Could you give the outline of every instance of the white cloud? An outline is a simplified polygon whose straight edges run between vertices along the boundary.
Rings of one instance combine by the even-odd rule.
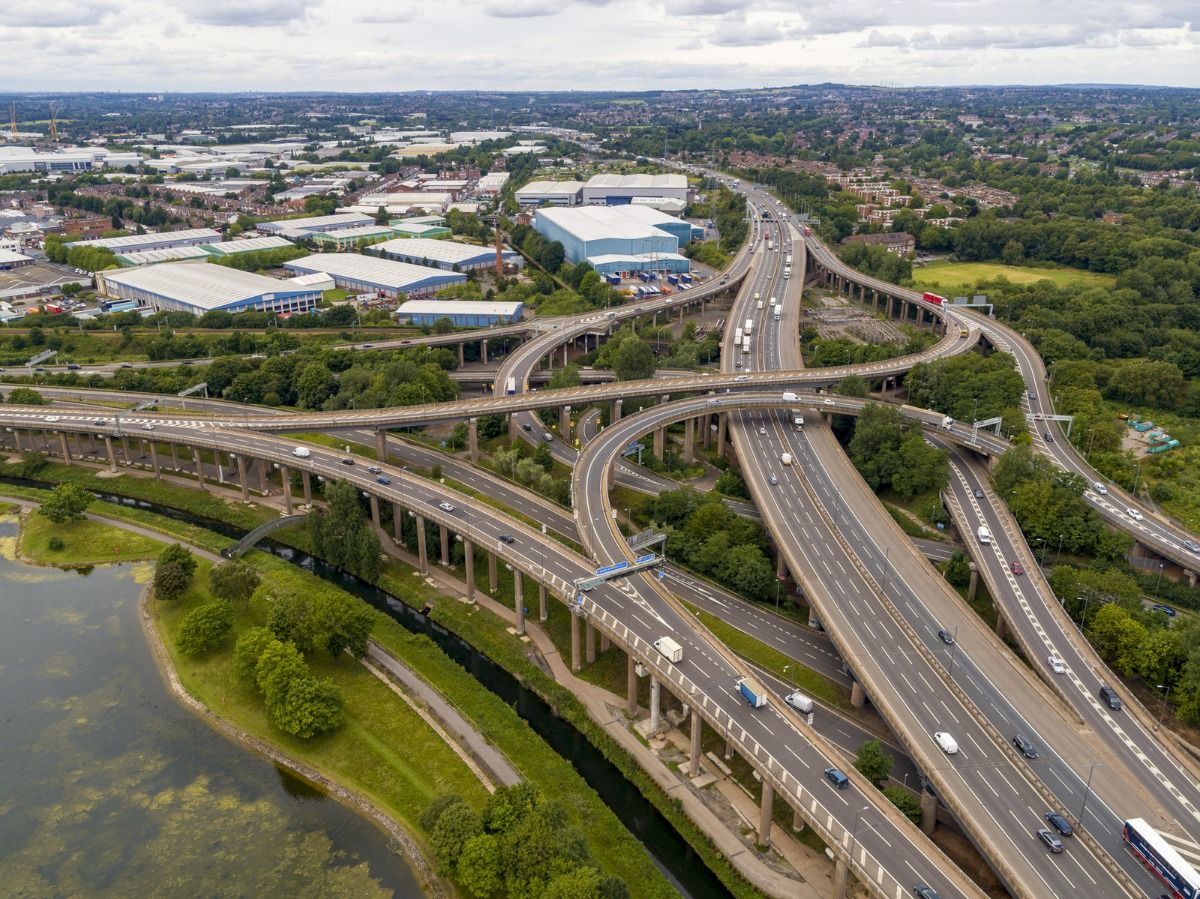
[[[0,29],[20,27],[56,29],[98,24],[120,9],[122,5],[120,0],[81,0],[74,2],[67,0],[6,0],[0,7]]]
[[[254,28],[277,27],[305,17],[310,10],[320,5],[321,0],[192,0],[184,10],[186,16],[194,21],[202,24],[229,27],[249,27]]]

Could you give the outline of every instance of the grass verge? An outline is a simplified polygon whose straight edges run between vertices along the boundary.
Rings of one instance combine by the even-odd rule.
[[[161,542],[93,520],[87,519],[56,524],[36,511],[25,516],[22,525],[19,546],[22,556],[40,563],[66,568],[88,567],[97,564],[154,559],[164,546]],[[60,549],[51,548],[51,543],[55,538],[62,543]]]

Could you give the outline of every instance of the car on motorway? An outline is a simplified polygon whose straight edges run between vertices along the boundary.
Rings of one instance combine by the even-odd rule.
[[[914,896],[918,899],[939,899],[938,894],[930,887],[924,884],[917,884],[913,890]]]
[[[768,480],[769,484],[773,486],[778,485],[779,481],[777,475],[773,472],[768,473]]]
[[[96,425],[103,425],[107,424],[107,419],[103,418],[99,418],[95,420],[94,419],[93,424]]]
[[[1041,828],[1036,831],[1037,838],[1053,853],[1061,853],[1063,850],[1063,845],[1060,839],[1051,831],[1045,828]]]
[[[375,478],[376,482],[382,485],[390,485],[391,481],[388,477],[380,475]]]
[[[829,767],[824,770],[824,776],[838,789],[846,789],[849,784],[849,779],[846,774],[836,767]]]
[[[1177,612],[1174,608],[1164,604],[1155,604],[1151,606],[1151,611],[1160,612],[1166,615],[1167,617],[1172,618],[1176,617]]]
[[[1093,482],[1093,487],[1096,493],[1100,495],[1107,495],[1108,491],[1107,487],[1100,481]]]
[[[735,367],[737,368],[741,368],[743,364],[741,360],[739,358],[735,363]]]
[[[1031,391],[1028,393],[1028,397],[1031,402],[1037,402],[1037,394]]]
[[[1191,540],[1183,540],[1182,547],[1190,553],[1200,555],[1200,545]]]
[[[938,636],[942,641],[944,643],[948,645],[954,645],[955,639],[951,632],[943,628],[938,630]]]
[[[765,425],[760,425],[758,432],[760,436],[766,436],[767,432]]]
[[[1027,759],[1035,759],[1039,757],[1038,751],[1035,745],[1026,737],[1022,734],[1018,733],[1012,737],[1012,742],[1015,748]]]
[[[369,466],[367,470],[369,473],[377,475],[381,473],[382,469],[377,466]]]
[[[743,375],[739,375],[735,378],[735,382],[743,382],[749,380],[749,376],[745,374],[741,374]]]
[[[438,504],[439,509],[446,512],[455,512],[455,506],[447,501],[443,501]]]
[[[552,442],[554,438],[552,434],[548,432],[543,432],[542,439],[547,442]]]
[[[44,420],[49,423],[52,423],[60,421],[60,416],[54,415],[50,415],[52,416],[47,416]]]
[[[522,429],[526,432],[532,432],[532,426],[527,421],[521,424]]]
[[[835,404],[834,400],[828,398],[823,401],[824,406],[825,405],[830,406],[836,405]]]
[[[1050,655],[1047,659],[1049,665],[1054,674],[1066,674],[1066,667],[1064,661],[1059,657],[1055,655]]]
[[[369,349],[374,347],[374,343],[363,343],[362,345],[361,343],[361,348],[365,349]]]
[[[311,455],[311,451],[306,447],[295,447],[292,452],[292,455],[298,458],[309,458]]]
[[[985,495],[983,490],[979,488],[974,488],[973,494],[976,499],[984,499]]]
[[[1115,690],[1107,685],[1102,685],[1098,692],[1099,698],[1112,710],[1116,711],[1122,709],[1122,704],[1120,699]]]
[[[1073,827],[1063,813],[1048,811],[1044,816],[1047,821],[1061,836],[1073,836]]]
[[[126,362],[120,364],[120,368],[125,369],[131,369],[134,367],[132,363]]]
[[[933,737],[940,749],[948,755],[952,755],[958,753],[958,744],[951,734],[944,732],[934,732]]]
[[[340,464],[348,466],[352,466],[355,464],[355,460],[353,458],[345,457],[339,460]]]
[[[1012,574],[1016,576],[1024,575],[1025,571],[1022,565],[1019,561],[1015,560],[1009,563],[1009,567]]]
[[[71,362],[66,365],[67,370],[76,371],[80,370],[81,366],[77,363]]]
[[[1128,506],[1125,510],[1125,514],[1131,519],[1139,522],[1144,520],[1144,515],[1138,510]]]
[[[507,545],[511,545],[515,542],[515,538],[510,534],[501,534],[497,537],[501,542]]]
[[[1054,439],[1052,435],[1049,431],[1045,431],[1043,435],[1046,442],[1049,443],[1055,443]]]
[[[147,422],[142,425],[142,430],[147,431],[153,431],[155,426],[151,423]]]

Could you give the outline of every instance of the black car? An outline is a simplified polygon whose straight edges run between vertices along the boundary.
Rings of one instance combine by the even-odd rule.
[[[1043,436],[1047,443],[1055,443],[1054,439],[1051,433],[1048,430]]]
[[[952,633],[944,629],[939,629],[938,636],[945,644],[952,645],[955,643],[955,639]]]
[[[1167,617],[1172,618],[1176,617],[1177,613],[1174,608],[1163,604],[1156,604],[1151,607],[1152,611],[1160,612],[1166,615]]]
[[[914,896],[918,899],[939,899],[938,894],[930,887],[924,884],[917,884],[913,890]]]
[[[1061,853],[1063,850],[1063,845],[1060,839],[1052,832],[1048,829],[1043,828],[1037,831],[1036,835],[1046,846],[1052,853]]]
[[[355,465],[355,460],[351,458],[346,457],[339,460],[342,465],[351,466]]]
[[[1062,836],[1069,836],[1073,835],[1073,829],[1071,824],[1063,814],[1056,812],[1047,812],[1044,817],[1057,832]]]
[[[528,432],[532,432],[532,426],[528,423],[522,423],[521,427],[524,431]]]
[[[66,367],[68,370],[75,371],[80,370],[81,366],[77,363],[67,363]]]
[[[1037,748],[1028,738],[1021,734],[1017,734],[1012,737],[1012,742],[1015,748],[1027,759],[1036,759],[1039,755]]]
[[[984,499],[985,497],[984,490],[977,488],[974,491],[974,497],[977,499]]]
[[[512,535],[508,534],[501,534],[498,538],[503,544],[510,545],[515,543],[515,539]]]
[[[1110,687],[1106,685],[1102,685],[1098,693],[1100,699],[1112,710],[1121,710],[1122,706],[1121,700],[1115,691]]]

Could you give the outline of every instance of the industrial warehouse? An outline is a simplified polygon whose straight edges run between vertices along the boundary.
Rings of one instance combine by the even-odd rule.
[[[284,264],[284,268],[291,273],[300,275],[324,273],[332,277],[339,288],[357,292],[373,292],[386,297],[430,295],[442,288],[467,281],[465,275],[428,267],[363,255],[344,253],[314,254]]]
[[[99,272],[96,276],[100,291],[111,298],[131,300],[158,310],[182,311],[198,316],[215,309],[234,313],[252,310],[286,314],[311,312],[321,300],[321,290],[217,265],[164,263],[129,269]]]
[[[451,241],[414,238],[402,238],[374,245],[366,251],[388,259],[454,271],[468,271],[494,268],[496,263],[496,252],[494,248],[468,245]],[[523,258],[513,250],[503,250],[501,254],[504,266],[522,267]]]
[[[397,322],[401,324],[407,323],[416,326],[430,326],[443,319],[449,320],[455,327],[486,327],[513,323],[521,320],[523,313],[523,302],[413,300],[404,303],[396,310]]]
[[[178,247],[198,246],[222,241],[221,233],[210,228],[195,228],[182,230],[76,241],[65,244],[69,247],[92,247],[108,249],[117,254],[140,252]]]
[[[703,233],[687,222],[642,205],[586,206],[574,208],[544,208],[537,211],[533,226],[545,239],[561,241],[568,260],[576,263],[586,260],[603,273],[643,271],[685,272],[689,270],[689,260],[680,253],[680,248]]]

